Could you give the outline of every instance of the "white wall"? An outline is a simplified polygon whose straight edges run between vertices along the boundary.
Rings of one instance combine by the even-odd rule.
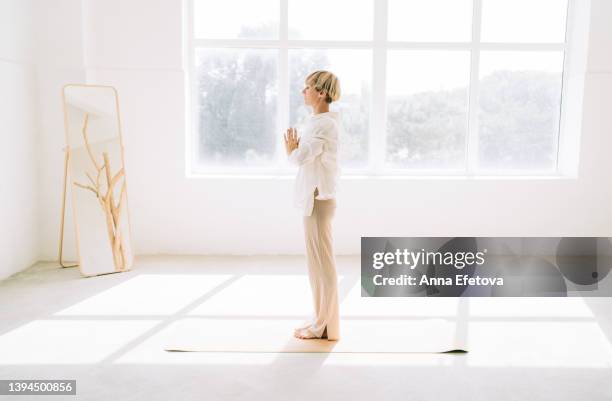
[[[208,254],[302,253],[303,249],[301,217],[291,206],[292,180],[279,178],[189,179],[185,177],[185,153],[184,74],[182,62],[182,11],[178,0],[83,0],[84,56],[88,83],[114,85],[119,90],[126,150],[126,167],[134,246],[137,254],[171,253]],[[341,180],[334,234],[337,254],[360,253],[360,236],[610,236],[612,229],[612,158],[608,157],[612,144],[612,125],[610,107],[612,100],[612,32],[612,1],[593,0],[589,61],[586,75],[579,175],[577,179],[542,180],[528,179],[347,179]],[[44,194],[43,220],[45,225],[42,257],[52,260],[56,252],[56,215],[59,208],[59,188],[61,181],[54,161],[48,164],[50,184]],[[46,144],[45,152],[58,151]]]
[[[42,216],[39,227],[40,234],[43,239],[41,260],[57,260],[58,254],[62,193],[63,188],[65,132],[62,99],[62,89],[65,84],[74,83],[84,83],[86,79],[86,71],[84,65],[83,36],[83,13],[82,0],[36,0],[36,8],[33,16],[37,29],[37,72],[40,103],[40,131],[38,143],[42,150],[41,155],[40,186],[42,193],[40,205]],[[68,195],[66,207],[66,222],[64,238],[64,261],[76,261],[76,245],[70,198]]]
[[[41,238],[38,231],[39,209],[38,149],[36,145],[38,106],[38,98],[34,57],[35,32],[30,17],[33,9],[32,2],[24,0],[1,0],[0,5],[0,134],[2,138],[0,148],[0,167],[2,207],[0,209],[0,219],[2,226],[0,233],[0,279],[8,276],[36,262],[39,256]]]
[[[62,152],[64,135],[60,88],[67,82],[83,82],[85,78],[84,60],[82,49],[82,13],[81,0],[0,0],[0,130],[2,134],[2,147],[0,151],[0,167],[2,171],[2,207],[0,213],[3,225],[0,237],[0,280],[29,266],[39,260],[56,260],[59,237],[59,223],[64,156]],[[69,225],[66,240],[66,247],[74,249],[73,233]]]

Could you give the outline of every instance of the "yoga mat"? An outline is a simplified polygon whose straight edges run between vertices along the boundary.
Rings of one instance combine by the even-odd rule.
[[[467,344],[457,339],[456,323],[452,320],[424,318],[410,319],[349,319],[340,321],[340,338],[337,342],[324,339],[298,339],[293,336],[294,328],[306,322],[301,320],[275,319],[254,319],[185,318],[173,323],[169,328],[164,350],[186,352],[260,352],[289,353],[297,352],[306,353],[312,352],[367,353],[426,353],[467,352]]]

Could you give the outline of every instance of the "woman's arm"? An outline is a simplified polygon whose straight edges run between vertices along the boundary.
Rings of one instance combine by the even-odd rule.
[[[290,153],[289,157],[289,161],[297,165],[302,165],[307,163],[315,159],[318,155],[322,153],[325,140],[322,136],[313,136],[306,141],[302,142],[299,147],[295,149]]]
[[[328,122],[315,127],[311,136],[306,138],[303,142],[299,143],[299,138],[298,140],[299,146],[291,151],[289,155],[289,160],[290,162],[299,166],[310,162],[323,152],[323,148],[326,141],[326,136],[330,134],[326,131],[333,128]]]

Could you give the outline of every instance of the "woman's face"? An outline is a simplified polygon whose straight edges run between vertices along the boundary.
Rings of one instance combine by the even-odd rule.
[[[307,105],[313,106],[317,104],[322,98],[322,94],[316,91],[316,89],[309,84],[305,82],[302,92],[304,99],[304,103]]]

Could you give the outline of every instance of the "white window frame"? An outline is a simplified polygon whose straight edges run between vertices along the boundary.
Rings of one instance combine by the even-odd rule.
[[[581,108],[583,80],[577,79],[568,86],[568,77],[582,70],[586,61],[586,41],[588,37],[588,20],[590,3],[586,1],[568,0],[565,43],[480,43],[482,0],[473,0],[472,40],[468,42],[429,42],[387,41],[387,16],[388,0],[373,0],[374,12],[373,39],[368,41],[292,40],[288,38],[288,0],[280,0],[279,39],[263,40],[239,39],[197,39],[194,33],[194,0],[184,0],[184,46],[187,136],[186,147],[186,176],[191,177],[214,176],[265,177],[284,177],[295,174],[294,168],[286,163],[286,157],[282,144],[282,133],[289,124],[289,106],[288,57],[290,49],[367,49],[372,51],[371,101],[370,105],[368,163],[365,168],[357,169],[342,168],[344,177],[465,177],[472,178],[489,177],[576,178],[578,165],[577,148],[580,137],[578,123],[581,119]],[[390,168],[384,166],[386,138],[386,62],[388,49],[429,49],[469,51],[471,60],[468,101],[467,131],[464,168],[455,170]],[[476,169],[478,150],[478,105],[479,59],[481,50],[534,51],[562,51],[564,55],[562,81],[560,120],[557,147],[557,163],[554,169],[540,170],[494,170],[480,171]],[[277,49],[279,58],[278,63],[279,97],[277,119],[279,131],[275,152],[275,165],[270,167],[197,167],[196,162],[198,155],[198,135],[195,111],[196,99],[195,51],[197,47],[224,48]],[[571,47],[582,51],[579,61],[571,60]],[[571,109],[565,104],[570,94],[581,101],[574,103]],[[571,112],[572,132],[568,133],[568,116]],[[572,40],[573,31],[577,31],[582,40]],[[576,16],[582,18],[576,25]]]

